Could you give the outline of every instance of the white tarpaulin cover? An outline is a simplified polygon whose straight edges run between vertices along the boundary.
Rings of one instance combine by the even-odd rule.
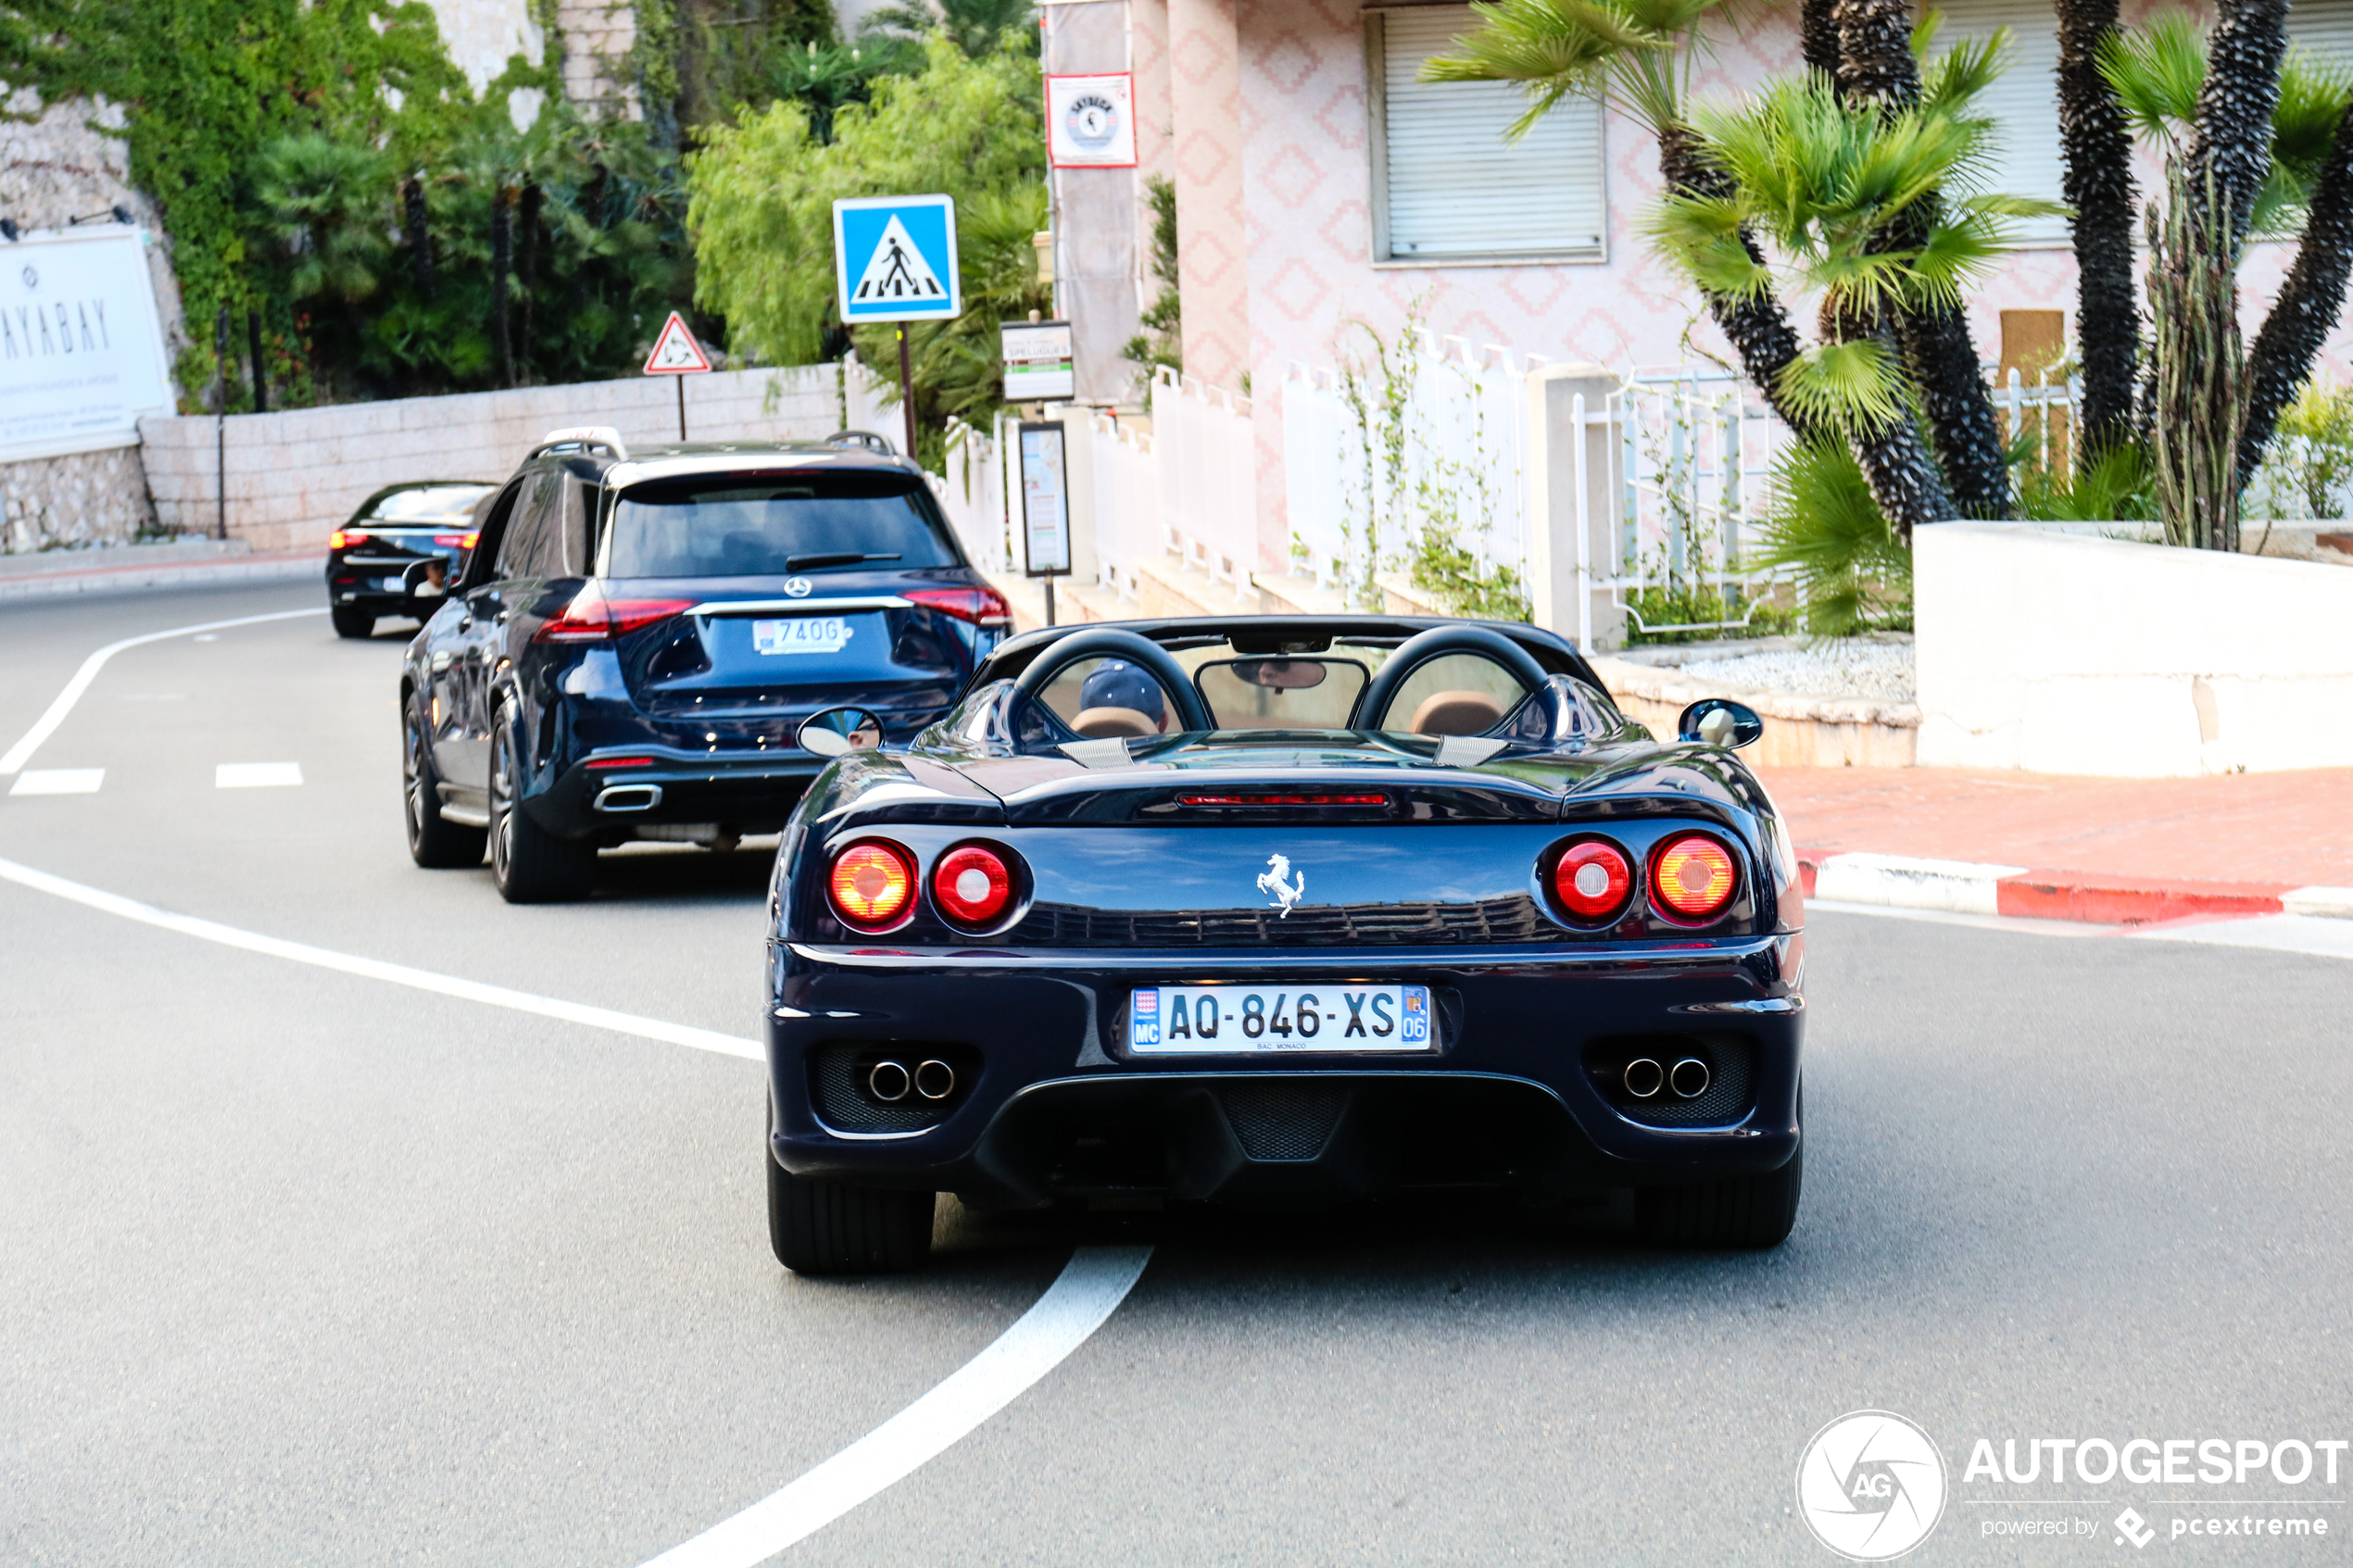
[[[136,445],[139,416],[173,410],[164,344],[142,231],[109,224],[106,228],[32,234],[0,247],[0,462]]]

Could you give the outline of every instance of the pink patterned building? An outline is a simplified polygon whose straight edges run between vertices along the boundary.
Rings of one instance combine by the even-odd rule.
[[[1415,86],[1414,65],[1473,20],[1466,5],[1384,6],[1355,0],[1079,0],[1046,7],[1050,71],[1132,70],[1136,78],[1139,169],[1061,171],[1057,201],[1066,259],[1093,252],[1098,288],[1065,297],[1080,320],[1081,358],[1134,332],[1133,309],[1151,293],[1141,176],[1165,172],[1177,187],[1186,372],[1219,385],[1253,392],[1261,542],[1285,540],[1281,387],[1290,363],[1333,366],[1370,346],[1363,328],[1393,339],[1414,311],[1437,334],[1619,370],[1730,360],[1692,291],[1651,253],[1641,226],[1659,189],[1654,144],[1636,123],[1585,105],[1565,107],[1506,165],[1497,131],[1517,109],[1513,90],[1483,84]],[[2057,200],[2059,182],[2051,9],[2034,0],[1958,0],[1945,7],[1944,37],[2011,29],[2014,62],[1989,106],[2007,130],[2000,188]],[[2075,267],[2062,220],[2035,225],[1969,304],[1978,346],[1989,365],[2003,357],[2003,312],[2065,312],[2071,343]],[[1754,12],[1724,31],[1692,73],[1695,97],[1723,102],[1800,64],[1794,6]],[[2353,0],[2298,0],[2290,26],[2307,46],[2353,59]],[[2294,251],[2261,245],[2246,269],[2248,330],[2258,325]],[[2340,331],[2325,369],[2343,377],[2348,343]],[[2127,0],[2128,21],[2158,9],[2152,0]]]

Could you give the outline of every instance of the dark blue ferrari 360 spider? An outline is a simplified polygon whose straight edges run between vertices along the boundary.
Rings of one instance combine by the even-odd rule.
[[[1728,701],[1696,703],[1667,743],[1623,717],[1570,643],[1536,628],[1379,616],[1128,622],[1031,633],[996,646],[946,717],[903,744],[875,713],[842,708],[810,721],[801,746],[835,757],[786,827],[773,884],[769,998],[771,1234],[780,1261],[807,1273],[908,1268],[926,1253],[937,1191],[1000,1207],[1132,1198],[1290,1205],[1339,1202],[1418,1188],[1492,1187],[1574,1200],[1631,1188],[1637,1228],[1663,1245],[1769,1248],[1791,1229],[1801,1184],[1802,905],[1788,833],[1736,749],[1762,731],[1755,713]]]

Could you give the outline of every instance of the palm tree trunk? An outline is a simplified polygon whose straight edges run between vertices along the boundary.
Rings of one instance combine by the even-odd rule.
[[[2228,216],[2226,261],[2234,268],[2245,240],[2258,192],[2271,168],[2271,118],[2279,97],[2279,70],[2285,45],[2286,0],[2220,0],[2218,19],[2209,36],[2208,69],[2198,100],[2188,164],[2193,176],[2185,183],[2201,228],[2212,231],[2204,220],[2207,182],[2199,171],[2212,169],[2213,198]]]
[[[1802,345],[1778,300],[1769,292],[1742,298],[1703,290],[1711,317],[1742,359],[1743,370],[1774,412],[1803,440],[1814,433],[1814,421],[1787,407],[1779,391],[1781,374],[1801,352]],[[1708,155],[1704,139],[1692,127],[1667,122],[1657,131],[1661,173],[1667,189],[1707,199],[1732,195],[1730,180]],[[1755,240],[1743,231],[1742,241],[1752,260],[1761,265],[1765,258]]]
[[[2307,379],[2343,305],[2349,273],[2353,273],[2353,111],[2341,119],[2326,159],[2315,182],[2309,212],[2295,262],[2247,358],[2248,405],[2239,447],[2238,478],[2242,486],[2254,476],[2284,408]]]
[[[1907,545],[1917,525],[1955,520],[1954,505],[1911,419],[1901,416],[1881,425],[1860,425],[1849,433],[1857,465],[1880,509]],[[1897,351],[1892,332],[1865,319],[1846,315],[1832,299],[1825,298],[1818,322],[1824,344],[1851,342],[1876,335],[1888,352]]]
[[[1904,360],[1921,391],[1935,453],[1952,505],[1969,517],[1999,519],[2009,515],[2008,474],[2004,443],[1966,318],[1957,306],[1898,311],[1893,324]],[[1912,8],[1908,0],[1837,0],[1835,14],[1840,41],[1838,84],[1848,102],[1874,106],[1890,118],[1917,104],[1921,94],[1918,63],[1911,51]],[[1937,217],[1935,196],[1917,204],[1875,242],[1874,249],[1904,249],[1917,246]]]
[[[1801,11],[1801,36],[1803,59],[1808,69],[1818,72],[1835,83],[1838,76],[1841,49],[1836,16],[1836,0],[1803,0]]]
[[[2131,172],[2131,143],[2120,105],[2098,64],[2098,51],[2118,31],[2118,0],[2056,0],[2060,54],[2057,74],[2067,203],[2075,210],[2071,224],[2079,270],[2078,358],[2082,366],[2083,436],[2077,455],[2079,467],[2087,467],[2107,450],[2132,438],[2140,328],[2133,281],[2133,220],[2136,194]]]

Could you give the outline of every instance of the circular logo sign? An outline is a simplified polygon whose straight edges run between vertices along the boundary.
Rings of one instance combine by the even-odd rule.
[[[812,590],[813,584],[807,577],[795,576],[788,579],[783,585],[784,591],[787,596],[798,598],[807,596]]]
[[[1095,93],[1083,93],[1070,102],[1065,116],[1066,128],[1075,141],[1089,151],[1100,151],[1110,146],[1120,131],[1119,107],[1107,95]]]
[[[1946,1475],[1941,1452],[1921,1427],[1893,1412],[1867,1410],[1842,1416],[1818,1432],[1806,1447],[1799,1463],[1796,1485],[1798,1509],[1814,1533],[1830,1549],[1856,1562],[1880,1562],[1902,1556],[1922,1542],[1937,1524],[1946,1500]]]

